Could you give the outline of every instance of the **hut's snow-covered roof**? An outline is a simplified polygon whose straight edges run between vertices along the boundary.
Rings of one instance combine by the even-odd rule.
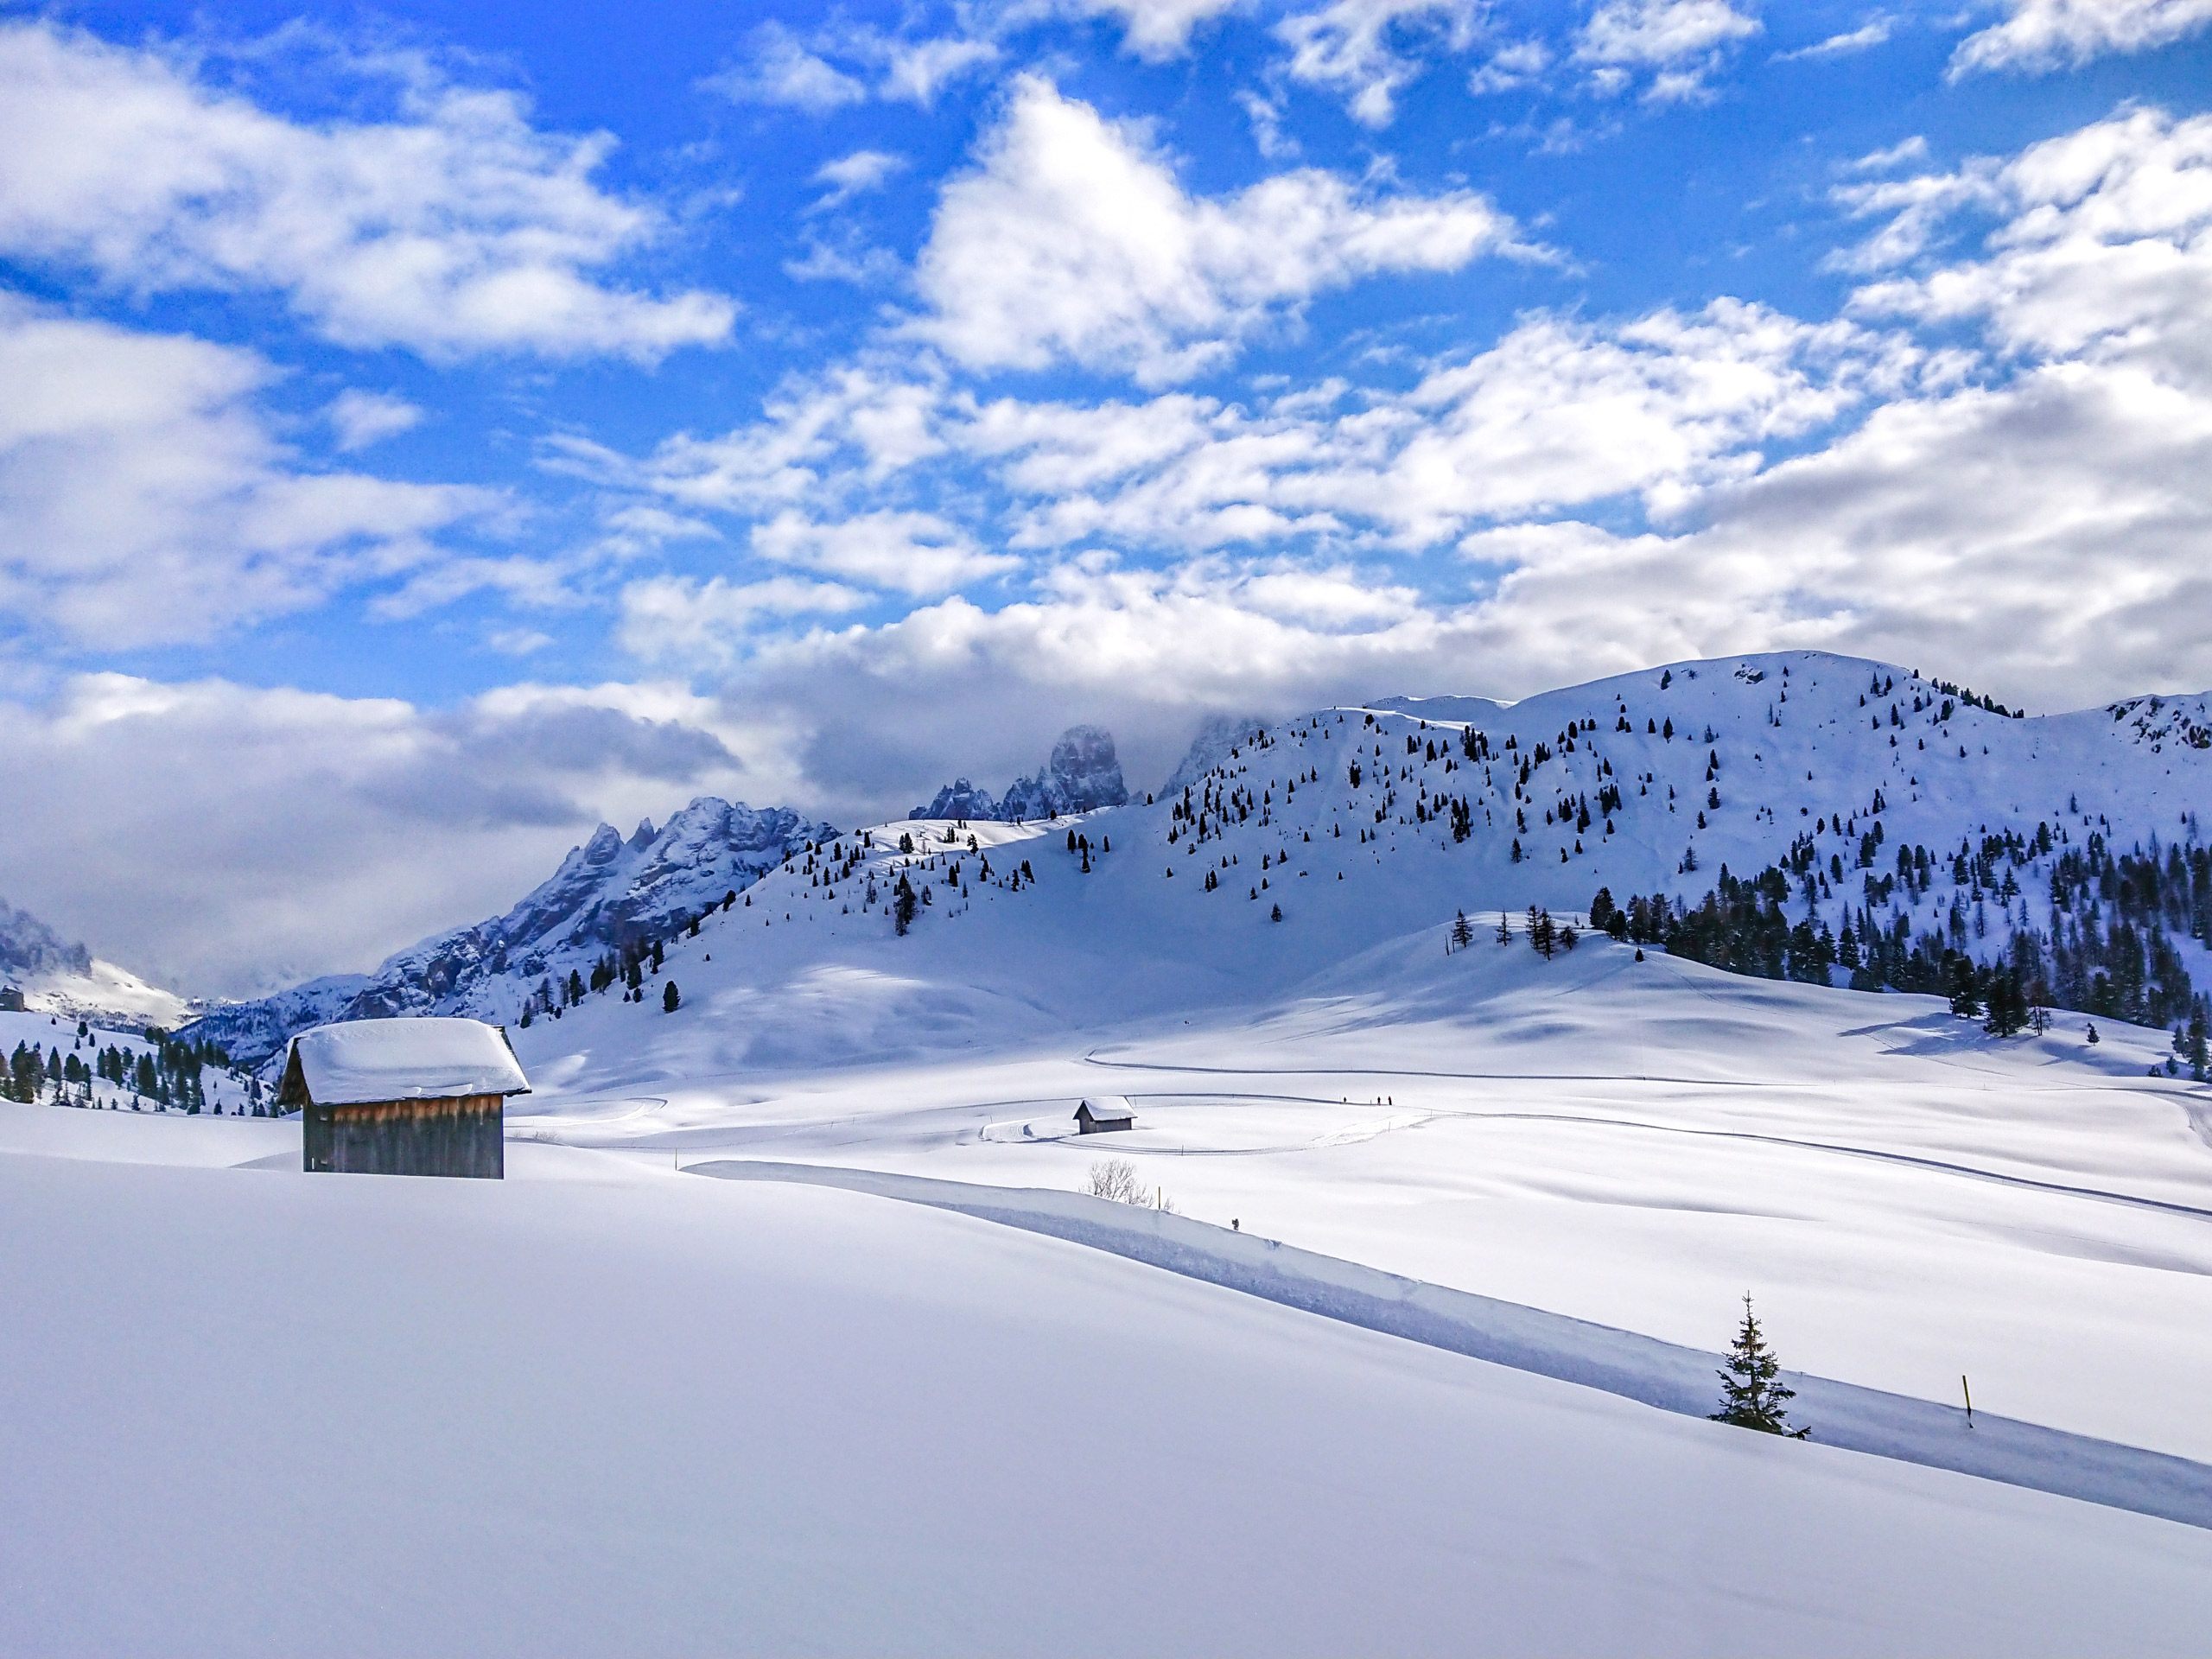
[[[289,1093],[296,1077],[315,1104],[326,1106],[397,1100],[529,1093],[528,1083],[500,1030],[474,1020],[448,1017],[406,1017],[351,1021],[318,1027],[294,1037],[284,1084]]]
[[[1127,1097],[1119,1096],[1102,1096],[1086,1098],[1078,1103],[1078,1116],[1086,1108],[1094,1121],[1134,1121],[1135,1115],[1132,1103]]]

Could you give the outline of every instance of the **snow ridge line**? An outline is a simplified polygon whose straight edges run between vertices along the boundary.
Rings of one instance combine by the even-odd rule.
[[[1719,1356],[1580,1319],[1413,1279],[1179,1216],[1048,1189],[1009,1188],[820,1166],[720,1159],[683,1166],[685,1174],[829,1186],[937,1208],[1084,1245],[1325,1318],[1524,1371],[1599,1389],[1680,1414],[1703,1419],[1716,1402]],[[2212,1529],[2212,1465],[1980,1412],[1969,1429],[1962,1409],[1834,1380],[1784,1372],[1798,1395],[1791,1411],[1821,1444],[1961,1473]]]

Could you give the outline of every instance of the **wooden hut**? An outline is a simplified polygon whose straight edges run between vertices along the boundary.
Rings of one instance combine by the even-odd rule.
[[[1080,1135],[1134,1129],[1135,1116],[1132,1104],[1126,1097],[1116,1096],[1090,1097],[1079,1102],[1075,1116]]]
[[[280,1106],[302,1111],[305,1171],[504,1179],[504,1097],[531,1091],[502,1028],[461,1018],[423,1017],[352,1021],[317,1027],[293,1038],[277,1096]]]

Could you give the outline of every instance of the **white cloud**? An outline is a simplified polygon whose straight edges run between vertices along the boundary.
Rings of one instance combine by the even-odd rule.
[[[842,73],[810,49],[785,25],[772,21],[761,24],[752,33],[750,57],[746,63],[705,79],[701,85],[735,101],[785,105],[818,115],[866,99],[868,92],[860,81]]]
[[[1886,43],[1894,33],[1895,20],[1886,14],[1878,14],[1856,29],[1831,35],[1807,47],[1776,54],[1776,61],[1782,62],[1822,59],[1848,55]]]
[[[1132,372],[1142,384],[1170,383],[1228,359],[1246,335],[1294,320],[1298,307],[1317,293],[1382,272],[1455,270],[1485,252],[1527,255],[1510,220],[1475,194],[1370,197],[1336,175],[1309,168],[1278,175],[1227,199],[1192,198],[1136,131],[1112,124],[1039,79],[1019,80],[1004,122],[983,140],[978,168],[948,182],[915,275],[932,313],[912,328],[969,367],[1040,369],[1059,359]]]
[[[967,582],[1002,574],[1019,566],[1019,558],[985,552],[964,532],[933,513],[893,511],[869,512],[834,523],[817,523],[789,511],[752,530],[752,551],[762,557],[917,595],[942,594]]]
[[[1969,205],[1994,206],[2000,199],[1995,181],[1999,164],[1986,158],[1972,158],[1952,175],[1923,175],[1874,183],[1840,186],[1832,194],[1853,218],[1889,217],[1880,229],[1857,246],[1834,251],[1823,263],[1830,269],[1863,272],[1888,270],[1919,257],[1955,213]]]
[[[1947,73],[1954,81],[1977,71],[2011,68],[2036,72],[2080,65],[2102,54],[2139,52],[2171,43],[2212,25],[2212,0],[2009,0],[2013,16],[1967,37],[1954,52]]]
[[[1192,36],[1199,26],[1231,10],[1243,10],[1249,0],[1071,0],[1071,9],[1084,15],[1110,16],[1121,19],[1124,27],[1123,50],[1149,62],[1161,62],[1180,56],[1188,50]]]
[[[1849,170],[1863,173],[1872,173],[1891,171],[1908,162],[1923,160],[1929,151],[1924,136],[1913,135],[1891,146],[1868,153],[1847,163]]]
[[[1509,44],[1494,53],[1489,60],[1471,74],[1468,86],[1471,93],[1480,96],[1514,90],[1535,81],[1551,63],[1551,53],[1541,40],[1531,39]]]
[[[838,206],[854,195],[877,189],[910,164],[904,156],[879,150],[861,149],[822,165],[813,175],[815,181],[831,187],[810,211],[817,211]]]
[[[353,473],[311,473],[297,469],[253,403],[274,372],[254,354],[182,337],[149,335],[49,315],[11,298],[0,302],[0,614],[68,646],[129,649],[160,643],[208,640],[270,617],[313,607],[347,586],[417,569],[443,558],[429,537],[499,505],[489,491],[392,482]]]
[[[859,232],[849,230],[832,237],[810,236],[804,256],[783,262],[785,274],[798,281],[837,281],[861,287],[889,287],[899,282],[906,273],[903,263],[888,249],[867,244]]]
[[[733,582],[721,575],[704,581],[668,575],[632,582],[623,589],[618,640],[631,654],[647,661],[670,661],[697,666],[726,665],[741,656],[749,635],[762,620],[849,611],[869,603],[868,595],[841,584],[779,576],[748,582]]]
[[[1405,394],[1287,398],[1255,411],[1183,394],[1090,407],[999,400],[937,428],[954,450],[984,460],[1016,504],[1014,544],[1052,549],[1101,537],[1128,548],[1192,550],[1314,537],[1325,544],[1416,548],[1449,540],[1477,524],[1623,497],[1637,497],[1650,512],[1669,514],[1718,481],[1750,475],[1764,464],[1761,445],[1803,435],[1912,377],[1916,355],[1904,342],[1837,324],[1813,327],[1759,307],[1725,300],[1691,317],[1667,311],[1603,328],[1544,316],[1529,318],[1491,350],[1433,372]]]
[[[1616,93],[1630,84],[1634,69],[1649,68],[1655,73],[1644,96],[1652,102],[1680,101],[1704,96],[1707,77],[1719,71],[1729,45],[1760,32],[1762,24],[1724,0],[1601,0],[1576,37],[1574,57],[1593,66],[1592,86],[1602,94]]]
[[[402,346],[441,358],[479,351],[524,351],[557,356],[610,353],[645,359],[727,336],[734,308],[723,296],[696,291],[661,299],[602,284],[585,274],[649,240],[660,227],[652,211],[603,194],[589,181],[612,140],[552,138],[532,129],[512,93],[433,86],[404,88],[404,118],[384,124],[297,124],[198,83],[181,65],[150,52],[124,50],[36,22],[0,24],[0,250],[16,257],[88,268],[118,288],[141,294],[183,289],[270,289],[328,338],[354,347]]]
[[[1978,163],[1957,175],[1909,182],[1942,208],[1980,205],[2008,216],[1989,238],[1987,256],[1936,269],[1922,276],[1874,283],[1853,296],[1853,308],[1866,315],[1902,315],[1930,321],[1984,318],[1997,346],[2012,357],[2131,364],[2176,383],[2212,389],[2212,116],[2177,120],[2160,110],[2135,109],[2029,148],[2006,163]],[[1912,222],[1913,232],[1898,238],[1897,258],[1911,253],[1925,230],[1914,200],[1872,244],[1878,253],[1899,223]],[[1887,208],[1891,201],[1870,194],[1865,212]]]
[[[1281,104],[1247,89],[1236,94],[1237,102],[1245,111],[1252,129],[1255,146],[1262,156],[1270,159],[1294,159],[1301,150],[1297,139],[1286,131],[1283,124],[1284,110]]]
[[[832,25],[804,38],[782,23],[770,21],[753,30],[747,60],[699,83],[734,101],[784,105],[819,116],[871,99],[912,102],[926,109],[951,82],[997,61],[1002,52],[994,40],[969,34],[919,37],[865,25]],[[838,67],[837,59],[874,79]]]
[[[1275,25],[1274,34],[1292,49],[1286,72],[1294,79],[1343,96],[1354,118],[1372,128],[1386,127],[1395,117],[1396,95],[1427,70],[1425,62],[1401,49],[1402,46],[1433,47],[1452,54],[1467,49],[1478,35],[1484,9],[1477,0],[1335,0],[1317,10],[1293,14]]]
[[[393,699],[359,699],[208,680],[180,684],[103,673],[70,680],[49,702],[9,704],[0,715],[0,772],[37,779],[68,812],[19,812],[0,842],[0,891],[112,957],[195,994],[248,995],[319,972],[361,969],[428,933],[503,911],[539,881],[602,816],[626,829],[645,814],[661,818],[696,792],[776,800],[790,795],[794,771],[776,739],[728,707],[676,685],[509,688],[438,712]]]
[[[928,109],[944,86],[974,71],[996,62],[1001,55],[999,47],[988,40],[957,35],[912,40],[896,36],[856,33],[849,38],[855,54],[877,60],[882,67],[878,94],[886,100],[907,101]]]
[[[417,405],[399,397],[348,388],[324,410],[341,452],[353,453],[411,429],[421,422],[423,411]]]

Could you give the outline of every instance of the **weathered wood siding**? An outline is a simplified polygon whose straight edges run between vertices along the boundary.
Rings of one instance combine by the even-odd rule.
[[[327,1106],[308,1105],[303,1111],[303,1167],[308,1171],[504,1179],[503,1098],[498,1095]]]

